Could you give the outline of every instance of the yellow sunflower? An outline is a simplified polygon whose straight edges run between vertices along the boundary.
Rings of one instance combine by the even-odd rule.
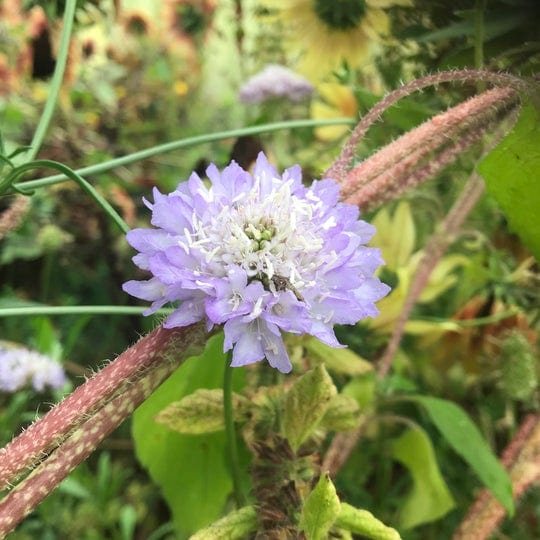
[[[345,62],[353,68],[361,67],[368,63],[375,46],[389,34],[390,24],[388,16],[382,9],[395,5],[408,6],[412,4],[410,0],[289,0],[261,0],[262,6],[268,10],[268,16],[282,23],[287,33],[286,37],[295,55],[300,55],[297,70],[313,80],[319,80]]]

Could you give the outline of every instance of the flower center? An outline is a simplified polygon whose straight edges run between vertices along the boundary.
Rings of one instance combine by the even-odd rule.
[[[265,248],[269,241],[274,237],[276,230],[272,225],[260,221],[257,225],[250,223],[246,223],[244,226],[244,233],[251,241],[251,246],[253,251],[259,251]]]
[[[366,5],[365,0],[335,0],[331,1],[325,0],[314,0],[314,10],[319,19],[331,30],[343,31],[355,28],[364,15],[366,10]]]
[[[188,254],[192,249],[199,253],[199,258],[205,262],[205,271],[217,276],[224,275],[228,265],[235,264],[246,270],[249,281],[259,280],[265,289],[273,292],[289,290],[299,299],[303,299],[303,287],[313,286],[313,276],[321,264],[321,250],[323,243],[319,226],[312,221],[314,211],[322,204],[319,199],[298,197],[291,190],[292,182],[281,183],[276,181],[272,187],[267,184],[264,188],[257,182],[250,191],[243,194],[233,202],[225,205],[208,219],[193,218],[193,231],[178,243]]]

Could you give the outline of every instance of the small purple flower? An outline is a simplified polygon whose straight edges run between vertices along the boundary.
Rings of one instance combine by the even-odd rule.
[[[298,102],[308,97],[313,93],[314,89],[313,85],[306,79],[287,68],[276,64],[272,64],[267,66],[261,71],[246,81],[241,88],[239,94],[239,98],[242,103],[251,104],[258,104],[273,99],[284,98],[294,102]]]
[[[167,328],[185,326],[204,319],[209,330],[216,324],[224,324],[225,350],[232,350],[232,366],[239,366],[267,359],[270,365],[288,373],[292,367],[282,339],[282,332],[313,335],[330,346],[340,347],[333,330],[333,324],[350,324],[378,314],[375,302],[385,296],[390,289],[372,274],[383,262],[378,249],[364,246],[374,233],[374,227],[359,219],[357,207],[338,202],[340,187],[331,179],[314,181],[309,188],[302,184],[300,166],[293,166],[280,175],[261,152],[251,175],[233,161],[221,172],[212,164],[206,171],[210,182],[208,186],[194,173],[171,194],[164,195],[154,188],[154,204],[144,201],[152,211],[152,229],[134,229],[127,234],[128,242],[140,252],[133,259],[138,268],[151,271],[152,277],[146,281],[128,281],[122,288],[132,296],[153,302],[146,315],[153,313],[167,303],[179,301],[179,305],[163,324]]]
[[[34,389],[39,392],[43,391],[47,388],[54,389],[60,389],[67,381],[63,368],[60,364],[45,356],[25,348],[12,348],[10,349],[0,349],[0,391],[9,392],[14,392],[22,388],[31,383]]]

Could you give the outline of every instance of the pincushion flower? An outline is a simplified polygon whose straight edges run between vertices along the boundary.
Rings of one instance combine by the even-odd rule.
[[[30,383],[37,392],[43,391],[47,388],[54,389],[58,389],[65,385],[67,380],[61,364],[37,352],[29,350],[25,348],[13,348],[5,349],[0,347],[0,391],[7,392],[13,392],[22,389]]]
[[[261,152],[251,175],[233,161],[221,173],[213,164],[207,168],[208,186],[195,172],[172,193],[165,195],[154,189],[154,203],[145,202],[152,212],[152,229],[134,229],[127,234],[128,243],[140,252],[132,259],[138,267],[151,272],[150,280],[125,282],[123,289],[135,297],[153,302],[145,314],[151,314],[170,301],[180,303],[163,324],[167,328],[183,326],[204,320],[209,330],[215,325],[223,325],[225,351],[232,350],[232,366],[240,366],[267,359],[270,365],[286,373],[292,369],[281,332],[298,334],[309,333],[330,346],[339,347],[333,328],[333,324],[353,324],[361,319],[379,314],[374,303],[387,294],[390,288],[373,275],[382,262],[379,249],[364,246],[374,233],[374,227],[358,219],[359,212],[356,207],[338,202],[339,188],[332,179],[315,180],[310,187],[303,186],[300,166],[288,167],[281,176]]]
[[[257,104],[274,99],[284,98],[294,102],[298,102],[310,96],[314,89],[311,83],[288,68],[275,64],[270,64],[245,82],[240,89],[239,94],[239,98],[242,103],[251,104]]]

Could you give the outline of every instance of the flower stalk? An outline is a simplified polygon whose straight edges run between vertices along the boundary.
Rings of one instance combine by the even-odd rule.
[[[100,442],[122,423],[172,372],[178,365],[173,362],[161,363],[137,380],[123,393],[100,408],[76,429],[46,458],[22,481],[0,501],[0,538],[12,530],[23,519],[80,463],[94,451]]]
[[[481,70],[461,70],[457,71],[449,71],[432,74],[415,80],[389,93],[368,112],[357,125],[344,146],[340,155],[323,176],[333,178],[340,182],[346,177],[353,162],[357,147],[371,126],[379,120],[385,111],[402,99],[424,88],[448,82],[470,82],[475,83],[482,80],[495,86],[512,88],[517,91],[524,92],[529,89],[529,83],[520,78],[509,74],[492,72]]]
[[[500,117],[517,105],[518,97],[516,92],[508,88],[497,88],[479,95],[434,117],[417,128],[410,131],[357,166],[346,175],[342,182],[342,197],[347,202],[358,205],[365,210],[375,207],[434,176],[465,152],[500,122]]]
[[[64,400],[26,430],[0,451],[0,490],[13,484],[24,471],[37,465],[56,448],[60,446],[72,435],[73,431],[83,425],[90,426],[88,419],[94,416],[108,404],[121,396],[136,382],[161,366],[166,364],[170,369],[163,373],[163,377],[156,385],[163,380],[186,358],[201,351],[208,335],[200,325],[193,325],[182,329],[168,330],[160,327],[144,337],[77,389]]]
[[[232,353],[230,352],[225,355],[226,361],[224,372],[223,397],[225,432],[229,463],[233,482],[234,496],[236,502],[237,508],[241,508],[245,503],[241,488],[239,458],[238,453],[236,433],[234,421],[233,398],[232,384],[233,376],[233,367],[230,365],[232,360]]]
[[[424,256],[420,262],[408,292],[407,297],[388,344],[378,363],[377,375],[380,379],[384,378],[389,371],[405,330],[405,326],[411,314],[413,308],[422,291],[426,285],[432,272],[448,247],[455,239],[462,224],[484,191],[484,182],[478,174],[473,173],[458,199],[442,223],[441,231],[433,235],[425,249]]]

